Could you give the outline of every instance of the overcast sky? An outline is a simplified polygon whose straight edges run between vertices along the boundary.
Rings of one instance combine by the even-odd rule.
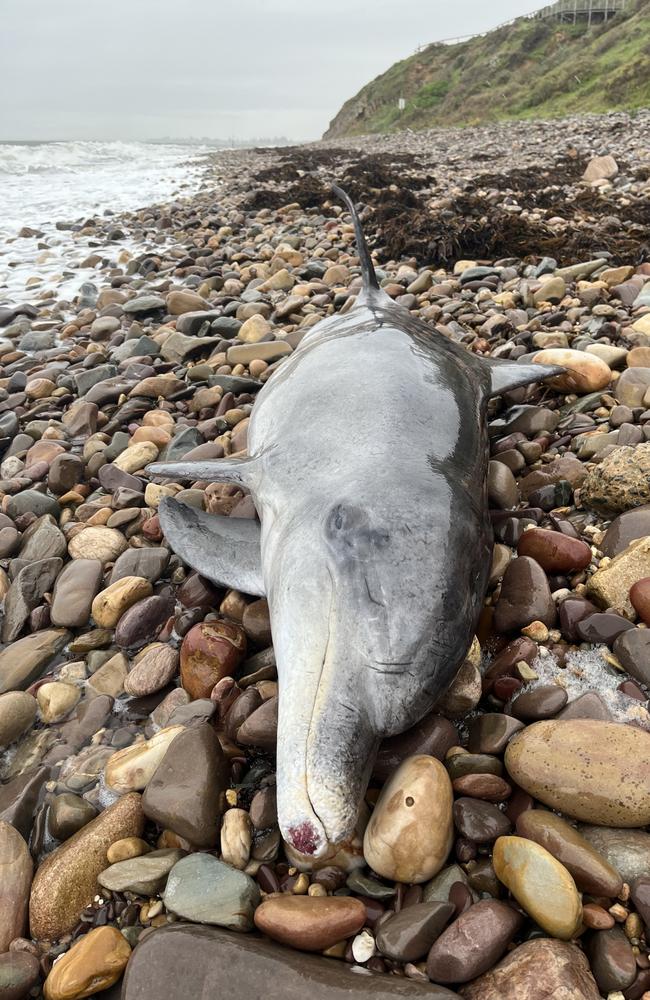
[[[486,29],[537,6],[532,0],[456,0],[448,5],[436,0],[214,0],[0,0],[0,139],[144,139],[165,136],[184,137],[240,138],[284,135],[294,139],[318,139],[344,101],[394,62],[410,54],[418,44]]]

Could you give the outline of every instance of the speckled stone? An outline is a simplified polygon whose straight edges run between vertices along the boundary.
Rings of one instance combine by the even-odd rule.
[[[556,1000],[600,1000],[600,994],[589,968],[589,964],[583,951],[575,945],[549,938],[529,940],[515,948],[492,969],[461,989],[460,993],[464,1000]]]
[[[650,824],[650,734],[636,727],[587,719],[541,721],[529,726],[512,739],[506,751],[505,760],[507,771],[518,785],[548,806],[576,819],[605,826],[640,827]]]
[[[620,513],[650,502],[650,441],[633,446],[618,446],[598,464],[591,469],[582,485],[580,493],[582,504],[599,512],[607,514]]]
[[[97,890],[97,878],[106,867],[106,852],[112,843],[122,838],[142,835],[144,823],[140,794],[132,793],[124,796],[46,857],[36,872],[30,896],[30,927],[32,936],[37,940],[56,940],[75,926],[83,909],[90,904]]]

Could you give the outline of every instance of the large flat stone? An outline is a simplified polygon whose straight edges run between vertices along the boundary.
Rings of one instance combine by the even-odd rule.
[[[121,1000],[179,1000],[208,1000],[213,997],[226,997],[230,1000],[250,1000],[263,996],[267,1000],[344,1000],[367,998],[371,1000],[391,1000],[395,998],[422,998],[426,1000],[451,1000],[459,995],[446,988],[423,984],[404,978],[352,972],[349,966],[340,962],[295,951],[258,938],[205,927],[188,925],[163,928],[152,933],[135,949],[126,971]]]

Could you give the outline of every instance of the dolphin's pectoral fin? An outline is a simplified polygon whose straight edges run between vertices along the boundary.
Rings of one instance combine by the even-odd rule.
[[[256,461],[251,458],[226,458],[222,459],[171,463],[164,462],[151,464],[147,468],[148,473],[153,476],[197,481],[202,480],[235,484],[249,489],[255,477]]]
[[[220,586],[235,589],[251,595],[265,596],[261,566],[260,541],[261,528],[258,521],[246,518],[235,518],[209,514],[185,504],[181,503],[170,497],[161,500],[158,510],[161,528],[171,547],[182,559],[203,576]]]
[[[488,389],[488,396],[498,395],[518,387],[541,381],[549,377],[564,374],[565,370],[563,367],[532,363],[524,364],[508,361],[482,359],[482,362],[489,368],[490,382]]]

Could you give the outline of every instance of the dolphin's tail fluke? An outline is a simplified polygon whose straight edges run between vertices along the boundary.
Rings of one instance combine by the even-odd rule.
[[[379,291],[379,285],[369,250],[365,238],[357,210],[349,195],[336,184],[332,184],[332,189],[335,195],[344,202],[351,216],[355,232],[356,243],[361,266],[364,290],[367,294],[370,290]]]

